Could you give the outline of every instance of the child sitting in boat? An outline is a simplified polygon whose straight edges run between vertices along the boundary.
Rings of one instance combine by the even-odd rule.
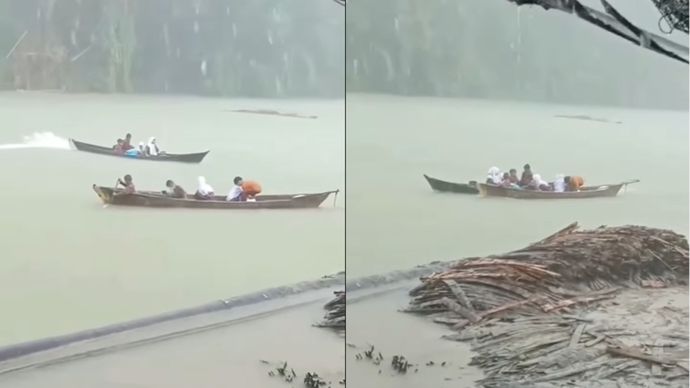
[[[243,181],[242,185],[243,195],[243,200],[252,202],[256,200],[255,196],[261,193],[262,189],[259,183],[254,181]]]
[[[497,167],[491,167],[488,172],[486,182],[487,184],[494,185],[498,186],[501,185],[503,180],[500,171],[501,170]]]
[[[584,188],[584,181],[582,177],[578,176],[565,176],[564,179],[566,186],[567,191],[579,191],[583,186]]]
[[[233,185],[230,191],[226,197],[226,201],[231,201],[235,202],[244,200],[244,192],[242,187],[243,181],[242,177],[236,176],[233,180]]]
[[[520,186],[515,183],[512,178],[510,173],[507,172],[503,174],[503,179],[501,183],[501,186],[505,188],[518,189],[520,189]],[[510,170],[513,171],[515,170]]]
[[[230,191],[226,198],[226,201],[248,201],[252,202],[255,201],[255,196],[261,193],[261,188],[260,184],[254,181],[244,181],[242,177],[237,176],[233,180],[233,186]]]
[[[566,189],[565,177],[561,174],[558,174],[553,184],[553,191],[556,192],[564,192]]]
[[[213,188],[208,184],[203,176],[198,176],[198,187],[194,197],[199,200],[210,200],[214,199],[215,194]]]
[[[543,180],[539,174],[534,174],[532,180],[528,186],[529,189],[539,191],[553,191],[553,189],[549,183]]]
[[[513,168],[509,170],[509,177],[510,181],[516,185],[519,185],[520,179],[517,175],[517,170]]]
[[[523,187],[527,186],[531,185],[530,184],[533,180],[533,175],[530,164],[526,164],[523,166],[523,170],[522,175],[520,179],[519,185]]]
[[[131,145],[132,137],[133,136],[129,133],[127,133],[125,138],[123,142],[122,148],[125,152],[129,150],[134,148],[135,147]]]
[[[183,199],[187,197],[186,191],[179,185],[178,185],[172,180],[167,180],[166,183],[166,190],[163,191],[163,194],[173,198],[179,198]]]
[[[117,139],[117,141],[116,145],[113,146],[113,150],[115,154],[121,155],[124,154],[125,151],[124,146],[124,140],[122,139]]]
[[[148,143],[145,147],[145,155],[150,156],[164,156],[168,154],[166,152],[161,150],[159,146],[155,137],[150,137]]]

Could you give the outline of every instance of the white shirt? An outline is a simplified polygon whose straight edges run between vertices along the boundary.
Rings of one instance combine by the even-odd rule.
[[[234,185],[231,189],[227,197],[226,196],[226,201],[230,201],[235,200],[241,195],[243,191],[241,187],[242,186]]]

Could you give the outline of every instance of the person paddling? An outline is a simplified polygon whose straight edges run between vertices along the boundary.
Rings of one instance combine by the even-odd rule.
[[[124,181],[118,178],[117,185],[116,183],[116,187],[121,186],[125,189],[121,192],[117,193],[114,194],[116,195],[127,194],[134,194],[136,191],[135,185],[134,185],[132,176],[128,174],[124,176]]]

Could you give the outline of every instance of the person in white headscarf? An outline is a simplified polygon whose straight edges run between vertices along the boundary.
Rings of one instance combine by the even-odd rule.
[[[160,154],[160,150],[156,142],[156,138],[154,137],[150,137],[148,143],[146,147],[147,154],[150,156],[157,156]]]
[[[489,169],[486,181],[487,184],[497,185],[501,185],[502,183],[502,176],[499,168],[494,166]]]
[[[565,176],[563,174],[559,174],[557,175],[553,185],[554,187],[554,192],[564,192],[566,188],[565,180]]]
[[[201,200],[206,200],[213,199],[214,195],[215,195],[214,190],[206,181],[205,177],[199,175],[198,180],[198,186],[197,190],[195,194],[195,198]]]
[[[146,153],[146,148],[143,142],[139,142],[138,146],[138,150],[141,156],[148,156],[147,151]]]
[[[530,188],[540,191],[551,191],[552,189],[551,187],[547,182],[543,180],[539,174],[534,174],[533,177],[532,181],[530,184]]]

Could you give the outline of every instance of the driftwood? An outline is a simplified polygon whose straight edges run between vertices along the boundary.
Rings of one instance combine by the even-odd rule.
[[[320,327],[327,327],[339,330],[345,330],[346,326],[346,321],[345,312],[346,308],[345,303],[345,291],[334,291],[335,298],[325,304],[324,308],[328,311],[327,312],[322,321],[315,326]]]
[[[684,237],[669,231],[636,226],[614,227],[604,227],[587,231],[577,231],[577,224],[573,224],[559,232],[523,249],[501,255],[463,260],[448,270],[422,278],[422,285],[409,292],[413,298],[407,311],[421,313],[455,312],[462,318],[475,323],[484,319],[516,313],[538,313],[556,311],[565,311],[574,306],[596,302],[602,299],[610,298],[617,287],[646,287],[650,284],[670,285],[687,284],[688,262],[688,243]]]
[[[472,348],[477,353],[472,362],[484,371],[486,377],[477,383],[485,387],[528,386],[560,386],[566,382],[576,382],[576,386],[592,386],[596,382],[636,386],[638,380],[661,386],[671,380],[686,384],[688,380],[687,312],[665,306],[663,313],[643,310],[654,300],[632,312],[609,301],[632,291],[646,293],[663,292],[663,287],[687,285],[688,267],[688,243],[685,237],[670,231],[636,226],[606,227],[579,232],[575,223],[560,231],[523,249],[500,255],[462,260],[445,271],[421,278],[421,284],[410,291],[411,301],[406,311],[425,315],[434,314],[434,321],[447,325],[458,333],[443,337],[458,341],[472,341]],[[672,315],[678,325],[640,330],[629,321],[645,314],[660,320],[659,315]],[[592,308],[602,306],[619,311],[617,325],[606,319],[606,313]]]

